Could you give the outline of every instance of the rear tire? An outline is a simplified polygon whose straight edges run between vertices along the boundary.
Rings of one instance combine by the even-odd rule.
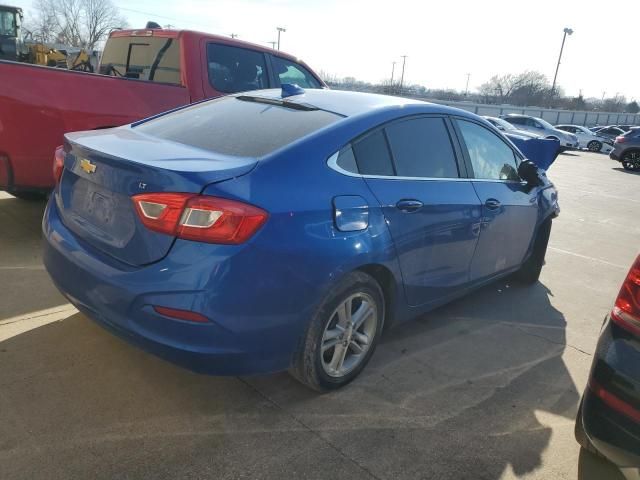
[[[370,276],[362,272],[353,272],[332,289],[314,315],[295,355],[289,373],[300,382],[319,392],[331,391],[345,386],[359,375],[373,355],[383,329],[385,310],[384,296],[380,285]]]
[[[603,147],[602,143],[596,140],[593,140],[588,143],[587,148],[588,150],[592,152],[596,152],[596,153],[601,151]]]
[[[621,162],[624,169],[631,171],[640,171],[640,151],[635,150],[631,151],[625,153],[622,158]]]
[[[538,281],[544,262],[551,231],[552,221],[550,218],[541,223],[535,238],[532,252],[530,256],[516,273],[515,276],[518,281],[525,284],[532,284]]]

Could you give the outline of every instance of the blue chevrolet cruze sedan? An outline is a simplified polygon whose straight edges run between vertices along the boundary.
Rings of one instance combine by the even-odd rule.
[[[44,215],[45,265],[57,287],[80,310],[116,334],[160,356],[197,371],[223,375],[254,374],[289,370],[298,380],[320,391],[338,388],[353,380],[368,363],[384,328],[409,319],[505,275],[515,274],[525,282],[536,282],[543,264],[553,219],[559,212],[554,184],[483,118],[456,109],[390,96],[288,87],[282,89],[248,92],[203,102],[118,128],[67,134],[64,146],[56,150],[55,165],[58,181]]]

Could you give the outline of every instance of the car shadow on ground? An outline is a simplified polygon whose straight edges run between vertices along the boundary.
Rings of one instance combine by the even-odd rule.
[[[58,478],[87,477],[173,478],[200,477],[214,470],[216,478],[262,478],[327,477],[377,478],[500,479],[509,468],[517,477],[539,469],[552,435],[551,425],[572,430],[579,395],[563,360],[563,354],[580,354],[565,345],[565,318],[551,303],[552,293],[541,283],[526,288],[501,281],[414,321],[388,331],[363,376],[341,391],[319,396],[283,374],[261,377],[227,378],[197,375],[174,366],[141,351],[110,335],[80,313],[0,342],[0,478]]]
[[[0,306],[0,321],[9,318],[65,304],[66,301],[52,284],[42,264],[41,257],[41,220],[46,203],[42,201],[29,201],[21,200],[0,192],[0,253],[0,285],[1,297]]]
[[[619,171],[627,174],[638,175],[640,175],[640,171],[637,171],[627,170],[621,167],[614,167],[613,170]]]

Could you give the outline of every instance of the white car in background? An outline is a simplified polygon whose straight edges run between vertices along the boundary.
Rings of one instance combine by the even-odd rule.
[[[567,132],[574,134],[578,138],[579,144],[579,148],[585,148],[592,152],[601,152],[608,153],[612,148],[609,142],[606,138],[600,136],[596,133],[583,126],[577,125],[556,125],[555,128]]]

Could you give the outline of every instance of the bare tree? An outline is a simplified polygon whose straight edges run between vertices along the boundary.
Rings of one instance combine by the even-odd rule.
[[[126,27],[128,23],[111,0],[34,0],[33,9],[37,12],[35,18],[28,20],[27,29],[31,31],[34,38],[46,43],[55,42],[71,46],[86,48],[90,50],[95,48],[98,42],[104,39],[112,29]]]

